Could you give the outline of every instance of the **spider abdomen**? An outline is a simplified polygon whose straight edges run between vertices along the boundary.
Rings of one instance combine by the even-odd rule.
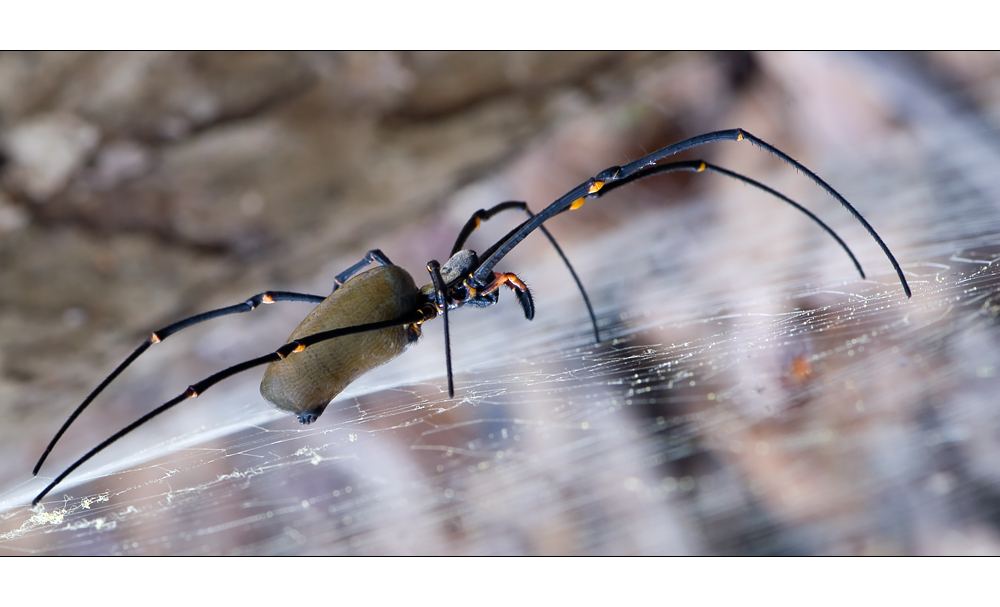
[[[414,339],[414,327],[403,325],[335,338],[314,345],[285,359],[268,364],[260,388],[262,396],[277,408],[297,415],[302,423],[314,421],[332,399],[357,378],[399,356]],[[419,291],[409,273],[398,266],[388,265],[374,268],[353,277],[316,307],[293,332],[288,341],[329,330],[394,319],[418,309],[422,300]]]

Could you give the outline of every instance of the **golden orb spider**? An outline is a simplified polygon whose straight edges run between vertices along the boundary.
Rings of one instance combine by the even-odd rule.
[[[863,279],[866,274],[845,242],[814,214],[782,194],[750,178],[700,160],[656,163],[685,150],[719,140],[748,141],[796,168],[838,200],[867,230],[891,262],[908,298],[912,293],[898,262],[874,229],[844,197],[809,169],[775,147],[739,128],[704,134],[670,145],[625,165],[609,167],[569,191],[535,215],[524,202],[505,202],[475,213],[461,230],[448,260],[442,265],[434,259],[426,264],[431,282],[419,289],[410,274],[394,264],[378,249],[370,250],[363,259],[335,277],[333,292],[328,297],[283,291],[262,292],[241,303],[186,318],[154,332],[86,397],[54,436],[33,470],[35,476],[65,431],[91,402],[126,368],[150,346],[183,329],[214,318],[254,310],[260,305],[283,301],[309,302],[318,304],[281,347],[271,353],[232,366],[188,387],[183,393],[133,422],[96,446],[58,475],[32,502],[35,506],[56,486],[82,464],[131,431],[183,401],[196,397],[223,379],[261,365],[267,365],[260,392],[276,408],[294,413],[303,425],[315,421],[332,399],[357,378],[397,357],[420,336],[422,324],[441,315],[443,320],[449,398],[454,396],[448,322],[448,311],[467,305],[483,307],[497,304],[500,287],[512,289],[528,321],[534,317],[535,306],[529,289],[515,273],[493,271],[496,264],[534,230],[541,229],[568,267],[587,305],[597,342],[599,333],[595,314],[582,284],[565,255],[542,224],[560,213],[580,208],[588,198],[596,198],[639,179],[675,171],[711,171],[731,177],[780,198],[807,215],[835,239],[848,254]],[[481,254],[463,247],[470,234],[483,222],[506,210],[519,210],[529,217]],[[362,272],[365,267],[376,262],[382,265]]]

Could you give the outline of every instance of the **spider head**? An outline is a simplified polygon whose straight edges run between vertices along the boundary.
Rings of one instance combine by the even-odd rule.
[[[441,277],[444,282],[449,302],[449,309],[454,309],[465,303],[474,303],[475,297],[471,297],[468,289],[465,285],[466,280],[478,265],[479,261],[478,256],[473,250],[458,250],[440,269]],[[427,284],[420,289],[422,294],[433,301],[435,290],[434,284]],[[490,305],[497,302],[494,296],[491,303],[482,305]]]

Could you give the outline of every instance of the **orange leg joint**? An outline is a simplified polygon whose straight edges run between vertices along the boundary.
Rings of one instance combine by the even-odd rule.
[[[527,287],[514,273],[497,273],[495,279],[480,292],[485,295],[490,293],[505,285],[514,290],[523,292],[527,291]]]

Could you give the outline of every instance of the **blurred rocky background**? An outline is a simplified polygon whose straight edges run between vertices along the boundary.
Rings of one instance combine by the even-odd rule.
[[[350,54],[268,53],[18,53],[0,55],[0,123],[3,159],[0,198],[0,399],[0,444],[9,451],[3,477],[17,476],[85,393],[153,329],[199,311],[240,301],[260,290],[310,286],[320,294],[329,292],[333,275],[376,246],[410,269],[449,253],[451,242],[467,216],[454,213],[449,199],[465,185],[496,171],[518,170],[518,190],[538,208],[596,170],[719,124],[745,124],[730,113],[782,93],[751,55],[566,53],[385,53]],[[583,220],[596,230],[626,210],[594,208]],[[567,241],[587,235],[567,227],[560,236]],[[190,358],[190,352],[165,353],[170,360]],[[37,442],[26,450],[22,441],[30,434]]]
[[[328,293],[334,276],[375,246],[418,277],[426,260],[446,258],[456,232],[475,209],[508,199],[527,200],[536,210],[594,173],[685,137],[740,126],[781,148],[821,174],[883,148],[904,159],[920,152],[922,123],[953,115],[972,120],[977,132],[995,133],[1000,115],[1000,56],[968,53],[862,55],[755,53],[449,53],[178,53],[0,53],[0,460],[0,487],[23,482],[53,432],[85,395],[152,330],[191,314],[234,303],[268,288]],[[237,336],[215,341],[211,327],[170,338],[147,367],[137,367],[85,415],[60,446],[62,464],[129,421],[221,366],[268,351],[288,334],[307,309],[270,307],[238,325]],[[570,255],[638,214],[667,212],[686,199],[747,191],[741,185],[684,175],[635,186],[632,194],[562,217],[550,227]],[[741,144],[718,144],[695,154],[760,179],[798,198],[811,187],[770,157]],[[711,218],[736,233],[784,228],[784,221],[762,211],[754,225],[727,218],[725,204]],[[688,543],[634,547],[634,551],[766,551],[758,546]],[[943,546],[861,542],[834,545],[833,551],[936,551]],[[955,551],[998,550],[995,509],[987,539],[956,540]],[[837,184],[867,214],[879,201],[852,198],[849,184]],[[539,547],[541,551],[572,551],[573,542]],[[907,237],[890,229],[884,235],[891,246]],[[176,423],[198,425],[194,407]],[[765,249],[742,252],[748,257],[769,255]],[[727,287],[748,289],[738,276]],[[867,266],[885,264],[875,252]]]

